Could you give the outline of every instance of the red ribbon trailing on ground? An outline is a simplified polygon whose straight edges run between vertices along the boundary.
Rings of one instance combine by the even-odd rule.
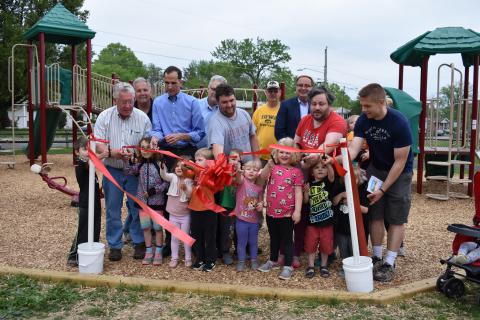
[[[111,175],[102,162],[90,148],[88,148],[89,157],[92,162],[97,169],[108,179],[116,186],[141,207],[144,211],[148,213],[153,220],[171,233],[175,237],[189,246],[192,246],[195,241],[195,239],[191,237],[169,221],[152,209],[147,205],[133,195],[123,190],[117,182]],[[97,141],[104,143],[108,143],[108,141],[103,140],[99,140],[93,137],[92,140]]]

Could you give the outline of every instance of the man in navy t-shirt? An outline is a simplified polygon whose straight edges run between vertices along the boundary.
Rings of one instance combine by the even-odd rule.
[[[359,98],[362,109],[362,114],[357,121],[354,130],[354,138],[348,149],[352,159],[356,157],[365,140],[368,144],[371,162],[367,172],[368,176],[374,176],[383,181],[381,188],[368,195],[371,206],[369,211],[371,222],[371,239],[373,252],[374,272],[374,279],[381,282],[392,281],[395,270],[395,259],[403,239],[411,203],[411,191],[413,156],[411,148],[412,142],[412,135],[408,121],[398,110],[385,106],[386,95],[382,85],[373,83],[362,88],[359,93]],[[387,252],[384,261],[382,257],[382,244],[384,236],[384,220],[389,224],[387,242]]]

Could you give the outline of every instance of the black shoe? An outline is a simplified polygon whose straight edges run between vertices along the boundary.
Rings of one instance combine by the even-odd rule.
[[[135,244],[134,247],[134,251],[133,258],[137,260],[140,260],[144,258],[146,250],[145,243],[141,243],[139,244]]]
[[[205,263],[203,261],[199,261],[199,262],[194,263],[191,268],[194,270],[203,270]]]
[[[67,261],[67,266],[72,267],[78,267],[78,262],[77,258],[73,257],[69,257]]]
[[[123,250],[119,249],[110,248],[109,253],[109,260],[112,261],[120,261],[122,258],[122,251]]]
[[[163,258],[170,256],[171,256],[171,250],[170,245],[164,245],[164,246],[162,250],[162,254]]]
[[[204,264],[203,269],[203,271],[209,272],[213,271],[213,270],[215,267],[216,266],[214,262],[212,262]]]
[[[373,271],[374,272],[376,272],[383,264],[383,259],[376,256],[372,256],[371,259],[372,259]]]

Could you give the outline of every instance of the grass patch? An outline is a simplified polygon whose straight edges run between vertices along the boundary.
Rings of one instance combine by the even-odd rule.
[[[67,283],[43,284],[36,280],[23,276],[18,276],[10,277],[2,276],[0,279],[0,319],[14,319],[30,317],[35,315],[53,313],[63,310],[69,310],[72,305],[82,297],[78,290],[79,288]]]

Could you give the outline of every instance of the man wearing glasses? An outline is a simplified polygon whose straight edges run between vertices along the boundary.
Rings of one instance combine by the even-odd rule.
[[[254,113],[252,117],[252,120],[257,130],[257,137],[260,149],[267,148],[271,144],[275,144],[277,141],[274,134],[275,123],[280,106],[280,87],[278,81],[268,81],[266,89],[267,103],[259,107]],[[262,155],[261,158],[262,162],[268,161],[270,155]]]
[[[275,136],[277,140],[286,137],[294,138],[297,127],[301,119],[309,113],[308,94],[314,85],[313,79],[309,76],[305,75],[297,76],[296,87],[296,97],[283,101],[278,112],[275,124]]]
[[[208,96],[204,98],[200,100],[199,99],[199,103],[205,126],[205,132],[208,132],[208,124],[209,120],[214,113],[218,111],[218,103],[216,99],[215,94],[216,87],[220,84],[227,84],[227,80],[222,76],[218,75],[214,75],[209,81],[208,90]],[[198,148],[209,147],[207,144],[207,139],[206,135],[197,145]]]

